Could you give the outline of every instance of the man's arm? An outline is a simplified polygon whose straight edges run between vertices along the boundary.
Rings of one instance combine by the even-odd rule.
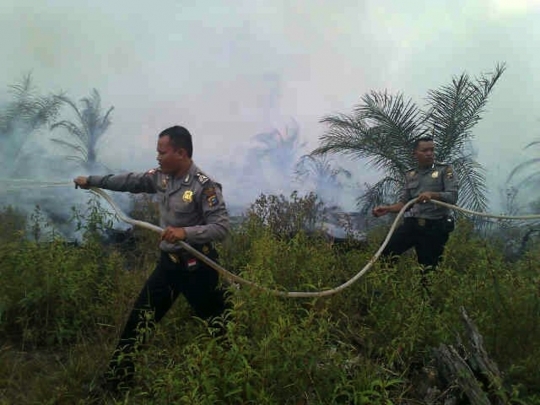
[[[448,165],[445,169],[443,179],[444,191],[439,193],[439,197],[438,200],[451,204],[455,205],[457,203],[459,194],[458,193],[458,179],[455,173],[452,165]]]
[[[186,242],[193,244],[203,244],[208,242],[224,240],[230,231],[230,226],[229,217],[223,197],[220,184],[210,182],[204,186],[202,191],[198,197],[203,216],[205,221],[205,225],[199,225],[188,227],[184,227],[185,237]]]
[[[92,176],[85,177],[81,176],[77,177],[74,181],[76,185],[84,189],[95,187],[109,190],[136,193],[156,193],[156,181],[157,171],[151,170],[144,173],[130,173],[118,175]]]
[[[397,202],[397,203],[390,205],[379,206],[374,208],[372,212],[375,217],[377,217],[385,215],[388,213],[397,213],[402,209],[405,204],[402,202]]]
[[[385,215],[389,213],[398,213],[408,201],[412,198],[409,190],[407,187],[407,180],[406,178],[402,186],[398,202],[390,205],[384,205],[375,207],[372,211],[372,213],[375,217],[379,217]]]

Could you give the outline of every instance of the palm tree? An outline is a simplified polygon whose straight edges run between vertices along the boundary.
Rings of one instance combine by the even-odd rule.
[[[293,123],[286,126],[285,131],[281,131],[277,129],[255,135],[252,139],[258,143],[249,149],[243,171],[243,180],[244,184],[252,184],[256,190],[266,192],[275,192],[288,193],[290,189],[284,179],[289,179],[294,172],[294,165],[300,154],[300,149],[305,146],[305,143],[300,141],[299,132],[297,123],[294,120]]]
[[[540,182],[540,169],[538,168],[540,165],[540,158],[531,158],[519,164],[512,169],[506,181],[506,189],[511,190],[514,194],[514,203],[517,198],[518,193],[524,189],[529,190],[536,190]],[[536,147],[540,144],[540,139],[527,144],[524,148],[525,149]],[[537,196],[530,196],[537,199],[530,204],[533,206],[538,204]],[[518,177],[523,174],[526,177]],[[521,209],[517,208],[517,212]]]
[[[484,170],[474,158],[474,151],[469,147],[473,137],[472,129],[480,120],[489,95],[505,69],[505,64],[497,64],[494,72],[472,79],[465,73],[453,78],[451,84],[428,92],[426,109],[422,110],[410,99],[405,99],[402,94],[392,95],[385,92],[372,92],[363,96],[360,103],[351,115],[339,114],[324,117],[321,121],[330,127],[320,139],[321,145],[310,154],[315,155],[323,155],[329,153],[340,153],[354,157],[367,159],[368,165],[385,173],[384,177],[374,184],[366,184],[366,192],[357,201],[364,213],[377,204],[394,201],[402,184],[405,172],[414,165],[412,150],[412,143],[418,137],[430,135],[434,138],[438,160],[453,164],[460,181],[460,194],[458,204],[467,208],[481,211],[486,209],[487,205]]]
[[[30,73],[22,78],[21,82],[14,85],[9,86],[9,90],[13,97],[13,101],[9,102],[6,106],[0,113],[0,136],[1,152],[3,156],[2,160],[4,164],[8,163],[13,166],[20,157],[21,152],[26,143],[33,132],[52,121],[58,115],[61,102],[57,99],[58,95],[50,95],[44,96],[39,94],[36,87],[32,84],[32,77]]]
[[[70,99],[62,95],[57,98],[63,103],[71,107],[76,116],[76,122],[64,120],[55,123],[51,126],[51,130],[58,128],[64,128],[74,138],[74,142],[67,141],[62,139],[54,138],[51,140],[71,149],[75,154],[68,156],[68,159],[74,160],[79,162],[86,168],[90,170],[96,166],[97,162],[97,150],[98,142],[111,124],[110,115],[114,107],[111,106],[104,115],[101,106],[101,99],[97,90],[93,89],[90,97],[81,98],[81,109]]]
[[[534,170],[534,168],[540,165],[540,158],[533,158],[521,163],[514,168],[509,175],[507,179],[507,183],[512,182],[517,175],[522,173],[522,172],[532,168],[533,169],[532,173],[528,174],[524,179],[520,180],[518,184],[515,187],[518,189],[526,185],[528,187],[532,186],[537,187],[540,180],[540,170]],[[535,146],[540,145],[540,141],[538,140],[530,143],[525,146],[524,149],[527,149]]]
[[[255,155],[260,162],[267,161],[273,167],[283,172],[287,172],[293,165],[296,160],[298,152],[306,143],[300,141],[298,125],[295,120],[291,126],[287,125],[284,133],[275,128],[272,131],[258,134],[252,138],[261,144],[253,148]]]
[[[298,180],[304,183],[308,181],[314,181],[314,192],[325,201],[327,196],[331,200],[339,194],[339,190],[343,187],[343,180],[351,179],[351,172],[334,164],[334,162],[326,156],[303,155],[296,164],[295,172]]]

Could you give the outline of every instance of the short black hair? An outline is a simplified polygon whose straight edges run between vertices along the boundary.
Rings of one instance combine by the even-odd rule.
[[[178,149],[182,148],[186,150],[188,157],[191,158],[193,153],[193,148],[192,137],[189,131],[184,127],[176,125],[176,126],[171,127],[164,130],[159,134],[159,138],[166,136],[169,136],[170,142],[172,146]]]
[[[415,151],[418,147],[421,141],[422,142],[432,142],[435,140],[430,136],[424,136],[417,138],[413,143],[413,151]]]

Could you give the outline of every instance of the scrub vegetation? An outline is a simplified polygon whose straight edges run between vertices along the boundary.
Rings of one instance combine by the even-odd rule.
[[[395,264],[379,261],[358,283],[331,297],[310,299],[280,298],[249,287],[229,285],[231,308],[221,321],[228,323],[226,337],[213,338],[208,324],[192,316],[186,302],[181,297],[162,321],[148,345],[137,354],[136,387],[121,396],[90,392],[108,361],[132,303],[152,269],[157,253],[158,235],[140,228],[134,229],[132,244],[103,243],[112,218],[103,210],[98,199],[90,199],[87,212],[73,211],[72,221],[82,229],[85,238],[78,244],[65,242],[45,220],[38,208],[28,216],[8,207],[0,211],[0,404],[421,404],[469,403],[512,404],[540,404],[540,244],[531,238],[518,256],[507,257],[504,238],[480,234],[466,218],[461,218],[450,238],[441,267],[430,276],[429,295],[421,285],[420,270],[412,252],[401,257]],[[252,205],[227,242],[219,246],[222,264],[241,276],[266,286],[296,291],[328,289],[349,279],[367,263],[386,235],[387,225],[370,230],[366,244],[335,247],[325,238],[302,232],[299,224],[325,214],[315,195],[294,196],[262,196]],[[474,363],[468,364],[487,402],[467,391],[459,373],[452,379],[440,358],[445,351],[459,353],[465,361],[475,358],[475,349],[469,343],[463,309],[482,336],[484,353],[498,372],[490,377],[476,372]],[[131,216],[154,222],[155,207],[150,199],[136,199]],[[503,235],[520,238],[520,229],[506,230]]]

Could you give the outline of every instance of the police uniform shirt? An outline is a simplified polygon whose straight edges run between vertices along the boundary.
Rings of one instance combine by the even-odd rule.
[[[458,182],[453,167],[449,164],[435,163],[430,167],[423,169],[416,168],[407,172],[405,177],[405,181],[399,201],[405,204],[412,199],[416,198],[423,192],[429,191],[440,193],[440,201],[455,205],[457,203],[458,195]],[[409,216],[428,219],[441,219],[449,214],[449,209],[445,207],[432,203],[414,204],[407,215]]]
[[[221,185],[203,174],[193,162],[188,173],[181,177],[175,177],[163,174],[160,169],[153,169],[144,173],[130,173],[118,175],[94,176],[88,176],[88,182],[90,186],[116,191],[157,194],[160,208],[160,226],[165,229],[167,226],[184,228],[186,235],[186,242],[192,244],[202,244],[210,242],[223,240],[230,230],[229,217],[222,194]],[[166,252],[174,252],[179,250],[179,246],[162,240],[159,247]]]

